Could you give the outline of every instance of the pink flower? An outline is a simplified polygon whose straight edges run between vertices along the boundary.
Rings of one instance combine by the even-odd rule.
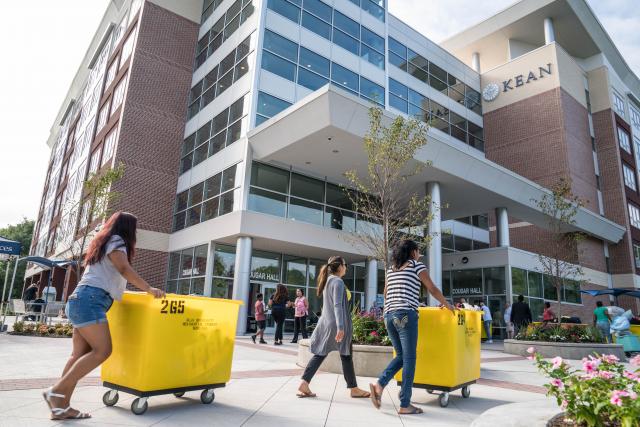
[[[632,365],[636,366],[640,366],[640,355],[637,355],[629,360],[629,363]]]
[[[605,379],[611,379],[615,376],[613,372],[607,371],[600,371],[598,374],[599,377]]]
[[[614,390],[611,395],[610,402],[614,405],[618,406],[622,406],[622,401],[621,397],[631,397],[632,395],[628,392],[624,390]],[[636,396],[637,397],[636,393],[631,392]]]
[[[627,378],[631,380],[636,380],[640,377],[634,373],[626,370],[623,373],[623,375]]]
[[[588,360],[583,362],[583,369],[587,374],[592,373],[596,371],[601,361],[597,360]]]
[[[552,365],[553,369],[556,369],[562,366],[563,362],[563,360],[560,356],[553,358],[551,362],[552,362]]]
[[[564,384],[562,380],[558,379],[554,379],[551,381],[551,385],[558,388],[560,390],[564,390]]]
[[[613,364],[619,361],[619,357],[618,359],[615,355],[611,354],[612,355],[602,355],[601,358],[602,360],[607,362],[608,363]]]
[[[563,400],[561,404],[561,408],[564,409],[566,409],[568,406],[568,402],[567,400]]]
[[[586,379],[584,380],[589,380],[597,377],[597,375],[593,372],[589,373],[588,373],[581,376],[581,378]]]
[[[535,347],[532,346],[530,347],[526,350],[527,352],[527,353],[531,354],[535,353]]]
[[[633,391],[629,391],[629,396],[631,400],[633,400],[637,399],[638,395]]]
[[[531,355],[532,356],[527,356],[527,359],[532,361],[535,360],[535,356]]]
[[[369,334],[372,336],[377,337],[380,335],[376,332],[378,331],[373,331]]]
[[[618,395],[614,394],[615,395],[612,395],[610,399],[610,403],[617,406],[622,406],[622,401],[620,397]]]

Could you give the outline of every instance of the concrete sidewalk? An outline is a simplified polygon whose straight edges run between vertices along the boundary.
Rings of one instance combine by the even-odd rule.
[[[148,410],[143,416],[135,416],[129,411],[133,396],[122,393],[116,407],[105,407],[102,402],[103,387],[99,385],[99,370],[93,371],[74,394],[73,407],[92,413],[93,419],[72,423],[85,425],[231,426],[368,426],[407,426],[427,423],[431,426],[467,426],[484,411],[505,403],[541,401],[547,399],[541,386],[545,382],[529,360],[501,352],[501,344],[488,345],[482,352],[482,378],[471,389],[471,397],[463,400],[459,391],[452,393],[449,406],[445,409],[439,406],[436,395],[428,395],[425,390],[414,389],[413,402],[424,409],[425,414],[416,416],[398,416],[398,387],[393,383],[386,388],[381,411],[375,410],[368,399],[350,399],[342,375],[319,373],[312,383],[312,390],[319,395],[313,399],[299,399],[295,395],[302,369],[296,365],[296,346],[287,342],[284,346],[254,345],[248,337],[239,337],[237,341],[234,354],[232,379],[225,388],[217,389],[214,404],[204,405],[199,402],[199,392],[191,392],[179,399],[172,396],[150,397]],[[0,426],[50,426],[64,423],[50,421],[48,409],[39,392],[52,383],[62,368],[71,349],[71,339],[23,337],[0,334]],[[372,378],[358,378],[360,386],[366,388]]]

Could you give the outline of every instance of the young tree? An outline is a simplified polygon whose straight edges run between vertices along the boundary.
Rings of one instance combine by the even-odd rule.
[[[409,179],[418,174],[428,165],[413,158],[416,152],[427,143],[427,134],[428,126],[420,120],[398,116],[385,126],[383,110],[372,106],[369,110],[370,124],[369,129],[364,138],[364,147],[367,158],[367,171],[366,176],[361,177],[356,170],[348,170],[345,175],[352,189],[344,189],[359,216],[358,229],[347,239],[354,239],[355,243],[363,246],[371,253],[373,258],[381,261],[386,271],[389,265],[391,248],[394,243],[409,235],[423,247],[428,246],[431,236],[425,231],[432,216],[430,209],[430,198],[426,195],[410,191]]]
[[[112,213],[112,208],[119,198],[120,194],[112,190],[112,185],[123,177],[125,168],[121,162],[118,166],[104,172],[92,173],[84,183],[82,194],[88,196],[68,205],[65,210],[70,216],[76,211],[79,215],[79,224],[76,233],[76,221],[70,221],[68,226],[72,227],[69,234],[72,240],[69,250],[70,255],[69,259],[75,262],[69,267],[76,278],[76,283],[80,281],[83,271],[81,265],[83,255],[90,237],[96,232],[90,225],[97,221],[102,222]],[[69,277],[66,277],[63,296],[66,297]]]
[[[539,254],[538,258],[541,265],[541,272],[549,277],[550,282],[556,290],[556,297],[558,305],[557,316],[561,318],[561,301],[563,283],[569,280],[575,280],[579,282],[583,272],[582,268],[579,264],[577,257],[570,257],[570,254],[579,254],[579,244],[585,237],[583,233],[566,231],[576,223],[575,218],[580,208],[584,206],[584,201],[572,193],[570,182],[562,178],[558,183],[551,188],[551,194],[546,194],[539,200],[535,200],[536,204],[547,217],[548,237],[545,242],[546,246],[546,255]]]

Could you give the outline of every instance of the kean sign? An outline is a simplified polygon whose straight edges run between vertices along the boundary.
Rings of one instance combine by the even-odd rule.
[[[552,74],[552,63],[549,63],[545,66],[541,66],[536,70],[529,71],[528,74],[521,74],[505,80],[501,84],[493,83],[487,84],[483,90],[482,94],[484,100],[490,102],[495,100],[501,92],[508,92],[532,83],[547,76]]]

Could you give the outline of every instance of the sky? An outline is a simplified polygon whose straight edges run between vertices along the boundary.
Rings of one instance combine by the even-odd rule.
[[[0,228],[19,222],[24,217],[35,219],[40,202],[50,151],[46,143],[55,118],[72,80],[110,0],[33,0],[17,2],[0,2],[0,16],[11,17],[0,24],[0,49],[5,60],[0,68],[0,170],[4,178],[0,184]],[[433,40],[438,42],[488,17],[512,4],[515,0],[388,0],[390,12]],[[640,75],[640,14],[637,0],[587,0],[636,74]]]

